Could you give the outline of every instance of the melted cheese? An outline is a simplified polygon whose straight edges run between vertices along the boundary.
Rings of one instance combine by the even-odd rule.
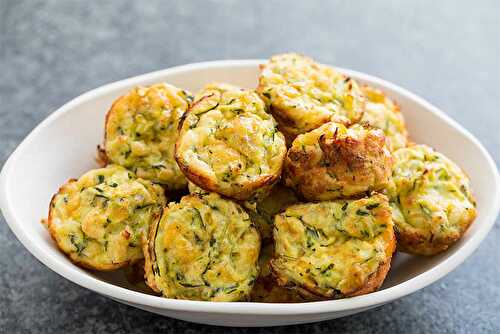
[[[115,165],[111,165],[105,168],[92,170],[83,175],[79,180],[72,180],[65,184],[54,197],[51,203],[48,222],[48,227],[59,248],[75,262],[89,268],[100,270],[107,270],[114,269],[143,258],[142,247],[143,241],[147,236],[151,222],[158,217],[162,206],[166,201],[161,187],[141,179],[136,179],[135,175],[122,167]]]
[[[442,154],[425,145],[415,145],[398,150],[394,153],[395,163],[393,170],[393,184],[389,191],[394,209],[393,218],[400,236],[402,249],[413,253],[431,255],[444,250],[451,244],[460,238],[476,217],[475,200],[472,194],[468,177],[450,160]]]
[[[254,197],[262,197],[279,177],[286,151],[283,135],[276,130],[276,124],[272,116],[265,111],[265,107],[262,101],[254,92],[240,89],[226,85],[215,84],[206,86],[202,92],[198,95],[194,104],[183,123],[181,132],[176,148],[176,159],[187,176],[193,183],[206,190],[216,192],[238,200],[244,200]]]
[[[370,197],[357,200],[300,204],[292,206],[276,217],[274,234],[275,242],[275,257],[271,262],[271,266],[278,278],[279,283],[284,286],[296,286],[325,297],[341,297],[361,289],[366,283],[370,276],[377,271],[379,267],[391,259],[394,246],[394,235],[390,209],[387,198],[383,195],[377,194]]]
[[[213,193],[184,196],[179,203],[171,203],[164,211],[160,221],[150,241],[150,253],[151,261],[147,259],[149,275],[148,284],[169,298],[217,301],[234,301],[247,299],[258,273],[257,261],[260,249],[260,240],[258,232],[252,224],[246,212],[237,204]]]
[[[297,135],[314,129],[331,120],[342,123],[349,124],[359,121],[363,114],[365,101],[362,92],[354,80],[343,75],[333,68],[328,66],[316,63],[312,59],[296,54],[291,53],[273,56],[267,63],[262,66],[257,91],[268,105],[280,124],[280,128],[288,139],[292,140]]]

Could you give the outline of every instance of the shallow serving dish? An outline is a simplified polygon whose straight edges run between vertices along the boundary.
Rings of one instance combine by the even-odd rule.
[[[497,169],[491,157],[476,138],[434,106],[398,86],[368,75],[348,70],[340,70],[360,81],[382,89],[399,103],[404,114],[412,140],[430,145],[447,155],[461,166],[471,178],[478,205],[478,217],[466,234],[458,243],[442,254],[431,258],[414,257],[399,253],[393,261],[392,268],[382,288],[377,292],[349,299],[296,304],[267,304],[242,302],[228,303],[176,300],[153,296],[142,292],[140,288],[127,283],[122,273],[98,273],[84,270],[74,265],[58,250],[40,221],[47,213],[50,197],[67,179],[79,176],[95,166],[96,146],[102,141],[104,117],[112,101],[136,85],[147,85],[163,81],[194,91],[211,81],[220,81],[251,88],[256,87],[259,60],[237,60],[199,63],[182,66],[151,73],[103,86],[80,96],[66,104],[47,118],[28,135],[6,162],[0,175],[0,206],[10,228],[29,251],[44,264],[62,276],[84,287],[123,303],[166,316],[199,323],[233,326],[268,326],[311,322],[336,318],[360,312],[386,303],[414,292],[436,281],[457,267],[475,250],[491,228],[498,214],[500,203],[500,181]]]

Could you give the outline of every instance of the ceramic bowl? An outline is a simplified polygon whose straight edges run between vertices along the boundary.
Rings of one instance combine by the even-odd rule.
[[[71,263],[56,247],[40,220],[47,215],[49,201],[53,193],[69,178],[77,177],[95,166],[96,147],[102,140],[105,114],[115,99],[137,85],[148,85],[163,81],[195,92],[208,82],[219,81],[254,89],[257,84],[259,60],[237,60],[199,63],[172,68],[135,77],[100,87],[70,101],[52,114],[33,130],[12,154],[3,167],[0,177],[0,206],[8,224],[21,243],[42,263],[70,281],[120,302],[162,315],[198,323],[232,326],[267,326],[313,322],[346,316],[376,307],[417,291],[443,277],[459,265],[475,250],[494,224],[500,205],[500,183],[497,168],[486,150],[470,133],[431,104],[400,87],[372,76],[349,70],[338,69],[361,82],[380,88],[399,103],[406,119],[411,139],[416,142],[427,144],[442,152],[461,166],[470,177],[478,205],[478,217],[462,239],[447,251],[435,257],[415,257],[399,253],[395,256],[390,273],[379,291],[365,295],[346,299],[297,304],[272,304],[241,302],[221,303],[168,299],[148,294],[139,287],[127,283],[122,272],[101,273],[84,270]]]

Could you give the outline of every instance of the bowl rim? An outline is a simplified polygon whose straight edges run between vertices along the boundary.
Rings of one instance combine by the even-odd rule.
[[[470,256],[486,236],[494,224],[500,208],[500,179],[495,162],[480,142],[463,127],[440,110],[425,100],[399,86],[374,76],[351,70],[337,67],[342,72],[353,77],[371,82],[396,92],[412,100],[457,130],[477,147],[487,161],[487,166],[482,166],[493,171],[496,177],[492,182],[494,190],[494,205],[484,215],[484,224],[459,250],[434,267],[406,281],[389,288],[364,295],[345,299],[303,303],[279,304],[247,302],[213,302],[170,299],[146,294],[111,284],[81,273],[78,267],[51,256],[42,249],[34,239],[22,226],[14,211],[7,192],[10,173],[17,158],[32,141],[35,135],[64,114],[68,113],[77,105],[109,92],[143,81],[153,81],[166,75],[179,74],[202,69],[248,68],[258,66],[266,61],[258,59],[247,59],[243,60],[223,60],[193,63],[169,68],[129,78],[104,85],[89,91],[71,100],[51,114],[32,130],[18,146],[6,161],[0,174],[0,208],[10,228],[26,249],[37,259],[56,273],[81,286],[111,298],[148,307],[168,310],[223,314],[274,315],[320,314],[374,307],[410,294],[438,280],[453,270]]]

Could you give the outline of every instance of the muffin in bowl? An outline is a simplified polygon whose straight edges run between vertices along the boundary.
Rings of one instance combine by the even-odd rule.
[[[175,142],[178,136],[178,126],[193,97],[189,92],[165,83],[160,83],[147,87],[136,87],[114,102],[106,117],[104,146],[101,150],[101,160],[123,166],[135,172],[137,176],[164,185],[168,190],[175,191],[186,187],[187,181],[174,159],[174,152]]]
[[[239,201],[254,200],[265,197],[280,176],[286,151],[284,137],[277,129],[277,125],[273,117],[266,111],[264,103],[255,92],[223,84],[209,84],[196,97],[195,101],[183,120],[176,146],[175,157],[181,169],[190,181],[207,191],[214,192]]]
[[[154,290],[169,298],[214,301],[234,301],[247,300],[258,275],[258,260],[260,248],[260,236],[244,209],[234,202],[223,198],[214,192],[209,194],[194,194],[183,197],[179,203],[172,202],[164,210],[161,218],[151,229],[149,243],[145,248],[145,270],[147,284]]]
[[[379,191],[386,188],[390,181],[391,176],[392,158],[390,153],[386,146],[385,137],[381,129],[376,129],[358,124],[348,127],[341,124],[329,122],[314,130],[298,136],[293,142],[287,154],[283,176],[286,185],[292,187],[305,199],[314,201],[361,196],[365,193],[371,191]]]
[[[73,179],[64,184],[53,197],[50,204],[47,225],[49,232],[59,248],[65,254],[76,264],[88,268],[98,270],[113,270],[127,265],[143,258],[142,247],[148,235],[150,226],[159,217],[162,207],[166,202],[163,189],[147,180],[139,179],[133,173],[118,165],[110,165],[105,168],[91,170],[77,180]]]
[[[390,207],[387,197],[381,194],[375,194],[356,200],[342,200],[292,205],[275,218],[274,238],[275,242],[275,253],[270,265],[279,285],[304,291],[325,298],[340,298],[365,294],[376,290],[383,282],[390,267],[391,259],[396,246]]]
[[[355,80],[342,74],[332,67],[318,63],[308,57],[293,53],[274,55],[268,62],[262,65],[257,91],[269,107],[279,124],[279,128],[285,136],[289,145],[297,135],[308,132],[330,121],[346,124],[356,123],[361,119],[365,106],[365,99],[359,86]]]
[[[394,153],[393,183],[389,190],[393,212],[393,219],[398,238],[398,249],[410,253],[420,255],[433,255],[444,251],[461,238],[472,223],[477,215],[475,199],[472,193],[469,179],[461,169],[447,157],[426,145],[412,145],[398,150]]]

